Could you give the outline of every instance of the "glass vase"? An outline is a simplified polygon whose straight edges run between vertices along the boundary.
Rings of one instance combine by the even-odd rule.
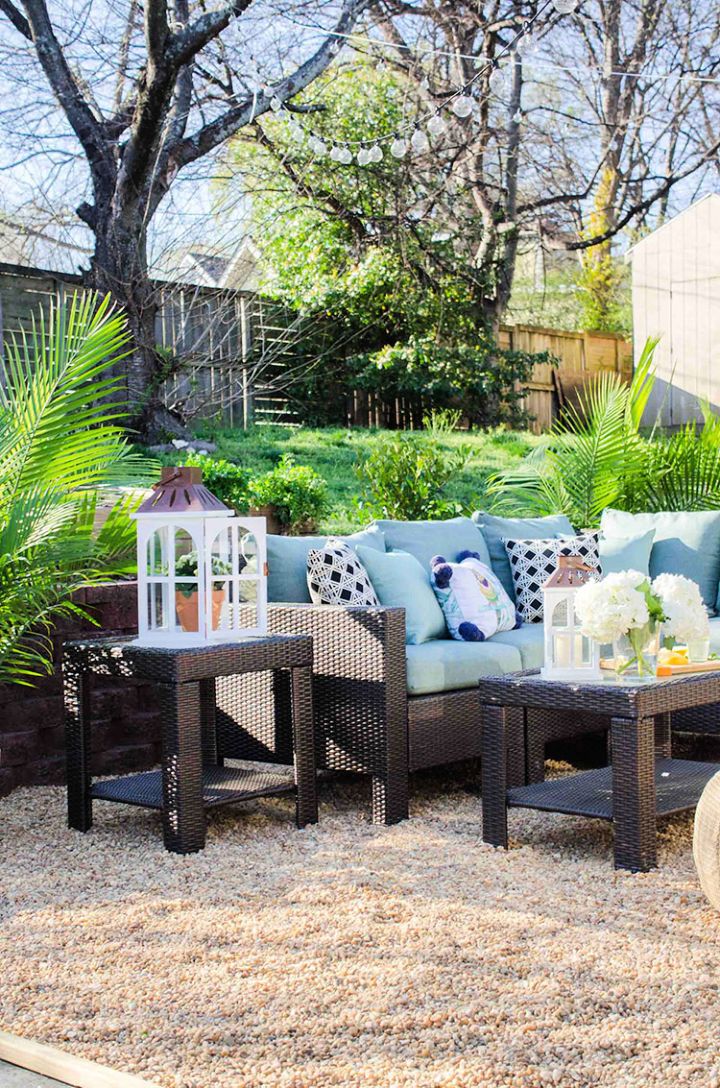
[[[658,653],[662,643],[662,623],[652,620],[642,627],[632,629],[614,643],[614,658],[616,674],[620,677],[647,680],[653,679],[656,675]]]

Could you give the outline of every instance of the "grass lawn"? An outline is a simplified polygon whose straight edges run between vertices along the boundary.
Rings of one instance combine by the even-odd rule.
[[[358,528],[364,520],[352,505],[358,494],[358,483],[354,471],[355,462],[367,455],[386,431],[365,429],[311,428],[289,429],[271,426],[248,430],[218,430],[207,423],[197,427],[197,435],[217,443],[217,456],[242,464],[253,472],[261,473],[273,467],[283,453],[292,452],[298,463],[312,466],[328,483],[331,507],[329,514],[319,527],[321,532],[343,533]],[[539,441],[531,433],[496,430],[490,432],[460,432],[448,438],[448,446],[471,445],[473,453],[464,470],[447,490],[447,497],[458,501],[470,511],[484,505],[486,481],[496,472],[517,462]]]

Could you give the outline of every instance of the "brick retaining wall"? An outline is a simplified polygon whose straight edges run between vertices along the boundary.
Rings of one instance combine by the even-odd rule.
[[[106,631],[128,634],[136,633],[136,583],[105,583],[85,589],[75,598],[99,623],[99,627],[77,621],[62,623],[55,640],[55,655],[58,667],[53,675],[40,679],[34,687],[0,684],[0,797],[20,785],[64,783],[65,773],[62,685],[59,667],[60,646],[63,639]],[[92,770],[97,774],[123,772],[148,768],[158,762],[160,754],[160,727],[151,684],[108,678],[94,682],[93,691]]]

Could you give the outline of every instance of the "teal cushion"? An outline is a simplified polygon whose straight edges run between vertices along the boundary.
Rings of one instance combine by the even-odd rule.
[[[267,535],[268,582],[268,602],[310,603],[311,599],[307,584],[307,564],[308,552],[313,548],[322,548],[329,536],[302,536],[298,537]],[[372,526],[367,529],[346,537],[337,538],[344,540],[354,549],[358,543],[381,552],[385,550],[384,537],[379,530]]]
[[[455,562],[459,553],[463,551],[474,551],[478,553],[481,561],[490,566],[490,559],[485,540],[475,523],[467,516],[438,521],[420,521],[408,522],[392,520],[378,520],[373,523],[383,532],[388,550],[409,552],[420,562],[424,569],[428,569],[433,556],[442,555],[448,562]]]
[[[518,671],[523,667],[520,653],[517,648],[500,642],[497,636],[484,642],[460,642],[448,639],[440,639],[406,647],[407,675],[407,688],[410,695],[422,695],[474,687],[482,676],[498,675]]]
[[[614,537],[635,535],[655,529],[655,538],[650,557],[649,571],[653,578],[662,573],[681,574],[698,583],[705,605],[714,612],[718,601],[718,582],[720,578],[720,511],[638,513],[634,514],[606,508],[600,521],[603,534]]]
[[[710,648],[711,652],[720,654],[720,617],[715,617],[710,619],[709,623],[710,633]]]
[[[445,638],[446,632],[444,617],[430,584],[429,575],[416,558],[408,553],[399,551],[383,552],[359,545],[356,551],[369,576],[381,605],[388,607],[401,607],[405,609],[406,631],[406,643],[419,644],[431,639]]]
[[[503,541],[504,538],[517,540],[544,539],[574,534],[574,529],[567,517],[562,514],[536,518],[519,518],[501,517],[480,511],[473,514],[473,519],[481,528],[488,547],[492,567],[511,599],[515,600],[515,589],[509,562]]]
[[[651,529],[646,532],[633,536],[623,537],[601,536],[599,542],[599,551],[601,568],[603,575],[630,570],[636,570],[644,574],[649,574],[650,557],[655,535],[655,530]]]
[[[519,652],[522,662],[522,669],[540,668],[544,662],[544,630],[542,622],[533,624],[527,624],[517,629],[503,632],[493,635],[489,642],[493,644],[503,644],[514,648]]]

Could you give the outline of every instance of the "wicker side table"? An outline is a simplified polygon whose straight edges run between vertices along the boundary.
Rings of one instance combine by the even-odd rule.
[[[611,679],[593,683],[571,683],[543,680],[538,670],[480,679],[479,696],[483,717],[482,792],[484,842],[508,848],[507,808],[518,807],[604,819],[613,823],[615,867],[644,872],[656,866],[656,826],[658,817],[694,808],[707,782],[718,772],[718,764],[671,759],[671,725],[673,713],[690,708],[715,705],[720,701],[720,676],[710,673],[690,674],[647,682],[618,682]],[[584,716],[590,716],[589,725],[595,728],[598,715],[609,720],[612,766],[551,780],[513,787],[506,779],[507,752],[519,708],[576,714],[580,728]]]
[[[92,800],[106,800],[156,809],[161,811],[165,848],[172,852],[186,854],[204,849],[206,832],[205,808],[275,794],[295,792],[297,827],[318,821],[312,690],[313,638],[303,635],[277,636],[251,638],[231,644],[173,649],[137,646],[131,639],[105,638],[67,642],[63,652],[69,826],[85,832],[92,826]],[[224,767],[217,754],[215,678],[266,670],[288,670],[291,680],[291,726],[295,776],[261,770]],[[89,766],[91,728],[90,693],[93,676],[131,676],[153,682],[159,692],[162,715],[162,768],[93,783]]]

